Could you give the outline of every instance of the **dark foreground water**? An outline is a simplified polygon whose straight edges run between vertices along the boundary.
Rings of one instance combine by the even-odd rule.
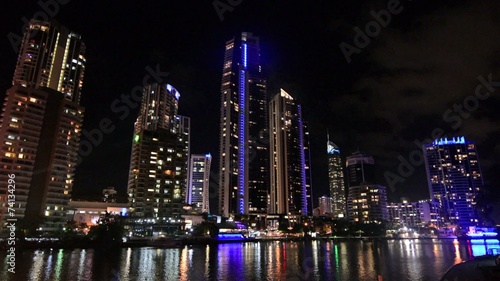
[[[114,250],[106,249],[43,250],[21,251],[16,252],[16,273],[9,273],[6,261],[6,252],[0,252],[2,265],[0,273],[0,280],[142,280],[229,280],[233,281],[246,280],[376,280],[380,273],[386,281],[419,280],[437,280],[451,266],[469,258],[485,254],[488,248],[499,248],[498,240],[463,242],[451,240],[396,240],[367,242],[355,240],[347,242],[317,241],[299,242],[264,242],[225,244],[206,246],[189,246],[179,249],[127,248]]]

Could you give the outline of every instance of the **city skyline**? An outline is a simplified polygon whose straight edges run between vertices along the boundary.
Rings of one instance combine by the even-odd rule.
[[[277,27],[269,31],[262,31],[262,25],[253,28],[243,26],[248,25],[249,19],[238,24],[237,19],[256,9],[249,4],[243,4],[237,7],[234,12],[225,14],[225,21],[220,23],[216,13],[210,5],[204,6],[200,4],[196,8],[196,15],[204,13],[203,20],[207,20],[212,24],[205,27],[211,31],[221,28],[214,39],[206,40],[209,36],[200,37],[200,42],[205,41],[206,48],[199,48],[202,43],[195,43],[185,51],[180,51],[179,47],[173,54],[182,54],[177,61],[167,58],[168,54],[164,52],[149,52],[142,49],[141,53],[149,54],[145,56],[137,54],[143,60],[130,60],[132,65],[125,64],[119,60],[126,57],[123,52],[118,55],[109,57],[113,62],[117,62],[113,68],[127,66],[125,76],[130,81],[136,81],[116,87],[117,83],[111,80],[117,80],[117,75],[110,72],[111,68],[103,72],[93,71],[93,82],[91,86],[86,82],[84,92],[88,91],[89,95],[82,95],[82,101],[85,105],[92,104],[90,118],[84,121],[84,129],[91,131],[101,119],[107,116],[114,117],[116,129],[113,133],[105,135],[103,143],[96,146],[90,156],[84,157],[77,176],[80,191],[90,186],[95,189],[94,193],[99,194],[100,190],[108,186],[116,186],[122,196],[124,196],[123,167],[129,165],[120,161],[114,166],[107,164],[94,164],[101,158],[121,159],[114,156],[129,149],[121,140],[130,140],[129,121],[121,121],[121,115],[114,114],[110,109],[114,100],[120,97],[120,93],[129,93],[134,86],[141,84],[142,76],[149,74],[143,67],[148,66],[155,70],[156,62],[160,62],[159,69],[164,72],[169,72],[172,83],[186,96],[185,101],[186,106],[182,113],[188,115],[194,111],[199,111],[209,116],[217,112],[218,102],[214,105],[207,102],[207,95],[217,99],[217,85],[220,78],[221,54],[220,50],[226,40],[238,33],[235,29],[252,31],[259,36],[264,44],[264,61],[272,67],[267,69],[271,76],[268,80],[272,82],[271,88],[291,86],[290,92],[298,94],[297,98],[303,105],[305,118],[311,121],[312,127],[311,131],[313,160],[312,166],[313,178],[313,188],[319,192],[314,196],[320,196],[328,190],[325,156],[319,158],[317,154],[324,154],[318,143],[323,141],[326,134],[326,129],[330,130],[331,140],[343,147],[347,155],[358,148],[375,156],[375,160],[382,165],[377,174],[383,179],[383,172],[388,170],[398,174],[397,166],[400,162],[399,155],[406,158],[413,149],[412,143],[416,137],[420,140],[431,139],[431,132],[436,127],[441,128],[439,123],[432,122],[426,127],[420,123],[430,119],[416,119],[412,126],[408,126],[408,122],[403,118],[400,122],[407,122],[406,128],[416,127],[415,133],[406,131],[391,140],[389,136],[388,144],[392,144],[395,150],[387,151],[387,146],[381,145],[379,140],[385,126],[381,126],[380,134],[374,130],[366,130],[370,123],[362,123],[364,114],[355,109],[352,114],[340,117],[331,114],[329,110],[321,111],[333,101],[340,101],[343,95],[339,94],[332,95],[329,99],[327,95],[319,95],[320,91],[329,92],[321,88],[329,88],[330,82],[323,82],[328,79],[317,79],[328,77],[341,80],[351,74],[353,68],[364,69],[352,64],[361,63],[363,55],[369,56],[377,53],[380,49],[374,40],[369,47],[363,49],[361,55],[353,55],[353,62],[349,65],[342,61],[343,57],[337,46],[341,41],[352,42],[352,32],[333,40],[327,35],[331,32],[321,31],[306,33],[306,38],[324,38],[326,43],[330,42],[332,51],[329,55],[338,56],[339,60],[329,59],[318,68],[332,70],[326,64],[331,64],[332,60],[336,62],[336,67],[347,73],[343,75],[340,74],[335,78],[340,70],[331,72],[328,76],[324,75],[313,79],[314,74],[308,75],[300,81],[294,81],[298,74],[312,70],[310,64],[318,61],[319,55],[311,54],[312,59],[308,60],[301,56],[297,57],[302,67],[291,67],[286,62],[285,57],[289,59],[295,56],[297,47],[287,46],[289,33],[278,36],[276,30],[283,27]],[[85,26],[83,18],[70,19],[69,15],[72,10],[82,8],[76,4],[70,3],[66,6],[62,6],[56,18],[78,31],[84,38],[88,38],[93,43],[91,49],[96,59],[92,66],[94,70],[103,70],[104,54],[97,51],[98,41],[106,45],[111,45],[90,32],[95,25]],[[409,176],[405,176],[405,182],[398,182],[394,189],[388,188],[388,193],[394,192],[393,198],[398,198],[402,195],[417,197],[416,199],[424,198],[427,192],[424,168],[421,166],[416,168],[415,172]],[[214,121],[215,125],[205,125],[207,121],[194,121],[202,119],[193,119],[193,127],[208,127],[197,131],[198,136],[193,139],[193,145],[199,153],[210,152],[217,156],[217,136],[208,138],[202,136],[214,134],[208,132],[217,130],[218,122]],[[209,91],[202,91],[197,87],[187,86],[188,82],[194,80],[188,76],[181,77],[183,73],[197,74],[198,72],[189,69],[197,58],[202,60],[207,69],[214,69],[210,77],[210,82],[199,84],[208,85],[201,88],[213,89]],[[12,22],[8,22],[6,33],[11,32],[20,33],[23,15],[29,17],[27,10],[17,8],[12,16]],[[391,23],[387,32],[382,32],[380,36],[381,40],[391,36],[389,31],[396,31],[405,24],[405,20],[394,17],[395,21]],[[477,68],[475,74],[468,76],[464,76],[462,80],[468,79],[472,85],[476,82],[476,78],[480,75],[486,78],[491,71],[483,68]],[[480,136],[479,149],[495,151],[495,147],[491,142],[491,137]],[[420,6],[409,6],[405,9],[417,9],[423,15],[432,14],[439,5],[435,4],[432,8],[425,9]],[[170,35],[170,28],[165,37],[170,38],[178,38],[180,42],[188,42],[180,31],[172,31]],[[493,97],[491,105],[481,104],[481,110],[476,112],[470,112],[471,116],[478,113],[477,119],[488,113],[484,111],[497,101]],[[11,58],[7,58],[7,55],[16,56],[9,41],[5,40],[5,58],[9,61],[15,61]],[[353,26],[362,26],[371,19],[363,17],[342,30],[347,31],[351,30]],[[459,5],[446,7],[450,11],[446,14],[451,18],[464,8]],[[345,130],[345,126],[338,123],[343,120],[351,120],[360,124],[355,127]],[[464,118],[460,130],[470,129],[469,122],[476,122],[476,118]],[[432,107],[438,116],[450,108],[445,101],[440,108]],[[361,135],[368,136],[372,135],[373,142],[367,141],[362,141],[362,137],[353,135],[353,130]],[[307,15],[313,14],[322,7],[307,7],[305,11]],[[99,95],[103,97],[102,103],[96,104],[92,102],[91,96]],[[265,13],[270,13],[275,6],[267,4],[268,6],[259,7]],[[349,101],[357,100],[358,95],[363,92],[353,91]],[[372,7],[361,6],[366,9],[368,17],[370,9],[377,11],[382,8],[378,6]],[[96,178],[87,177],[91,171],[97,171],[100,176]],[[447,101],[460,102],[464,99],[457,95]],[[474,130],[470,130],[471,134],[464,134],[467,138],[476,139]],[[135,114],[132,107],[126,120],[133,119]],[[485,164],[491,169],[495,164],[491,158]],[[464,88],[462,93],[474,93],[473,88]],[[454,130],[446,129],[449,137],[456,135]],[[486,171],[485,179],[491,181],[495,180]],[[188,54],[195,57],[189,60],[180,59]],[[107,85],[94,83],[107,80],[112,81]],[[360,107],[368,106],[368,110],[375,107],[361,102]],[[338,88],[348,88],[347,83],[340,83]],[[292,5],[290,15],[299,8]],[[324,22],[310,24],[326,26]],[[334,122],[335,126],[328,125],[331,118]],[[180,66],[184,60],[189,67]],[[347,107],[353,103],[339,103]],[[104,14],[96,13],[96,17],[103,17]],[[427,18],[423,16],[423,21],[430,24]],[[482,6],[471,5],[478,10]],[[326,103],[318,102],[326,97]],[[105,48],[108,53],[113,44],[109,47]],[[35,12],[38,7],[30,7]],[[235,27],[225,28],[235,23]],[[310,86],[317,90],[307,90]],[[321,42],[323,41],[303,40],[313,42]],[[134,57],[130,51],[128,57]],[[359,116],[353,119],[353,114]],[[381,116],[376,110],[377,117]],[[205,30],[200,26],[198,30]],[[115,94],[101,94],[105,92]],[[397,124],[393,128],[401,127]],[[412,188],[416,192],[409,192]],[[341,17],[344,23],[346,18]],[[483,122],[478,124],[489,125]],[[492,80],[496,81],[494,74]],[[202,98],[196,100],[195,96]],[[334,104],[332,108],[338,109]],[[332,11],[330,8],[324,11]],[[95,76],[103,76],[99,79]],[[277,49],[283,53],[276,52]],[[6,62],[7,66],[12,65]],[[4,77],[1,79],[10,80]],[[405,50],[410,50],[408,46]],[[209,59],[203,57],[213,57]],[[77,189],[75,195],[78,195]],[[4,82],[3,85],[9,84]]]

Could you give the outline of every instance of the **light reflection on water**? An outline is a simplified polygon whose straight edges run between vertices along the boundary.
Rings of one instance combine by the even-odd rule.
[[[208,246],[187,246],[181,249],[130,248],[111,250],[87,250],[83,249],[67,250],[40,250],[16,252],[16,274],[7,273],[6,252],[0,252],[0,260],[3,265],[0,275],[0,280],[76,280],[80,281],[95,280],[268,280],[377,280],[377,275],[381,273],[385,280],[437,280],[451,266],[475,256],[484,255],[490,248],[500,248],[498,240],[459,241],[455,240],[406,240],[372,241],[353,240],[349,242],[320,241],[298,242],[275,242],[239,243]]]

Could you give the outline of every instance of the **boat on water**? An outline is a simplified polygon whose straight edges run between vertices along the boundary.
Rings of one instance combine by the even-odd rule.
[[[238,242],[242,242],[255,241],[255,238],[253,237],[247,237],[241,233],[219,233],[215,239],[213,240],[219,243]]]
[[[455,265],[450,268],[440,280],[441,281],[466,281],[470,280],[479,281],[491,281],[500,280],[500,255],[492,255],[488,255],[476,257],[471,260],[460,263]]]
[[[147,245],[151,247],[162,248],[179,248],[183,247],[183,245],[182,240],[176,238],[168,237],[157,237],[159,238],[155,238],[148,241]]]

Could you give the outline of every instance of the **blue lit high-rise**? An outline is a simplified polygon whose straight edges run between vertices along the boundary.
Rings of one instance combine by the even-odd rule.
[[[219,213],[227,217],[237,214],[265,214],[267,210],[267,191],[269,180],[268,171],[269,167],[268,142],[266,81],[263,77],[260,62],[260,55],[259,38],[248,32],[244,32],[226,42],[221,87],[219,169]]]
[[[477,206],[477,196],[482,192],[484,187],[476,144],[472,141],[468,141],[463,137],[448,139],[447,138],[436,140],[432,143],[424,145],[424,152],[430,197],[438,204],[439,214],[438,222],[439,226],[454,225],[465,227],[480,224],[479,217],[479,209]]]
[[[270,164],[269,213],[274,214],[300,216],[308,215],[308,197],[310,182],[308,185],[308,177],[306,167],[307,158],[306,151],[304,125],[301,107],[287,92],[281,89],[280,93],[276,94],[272,99],[269,106],[270,118]]]

